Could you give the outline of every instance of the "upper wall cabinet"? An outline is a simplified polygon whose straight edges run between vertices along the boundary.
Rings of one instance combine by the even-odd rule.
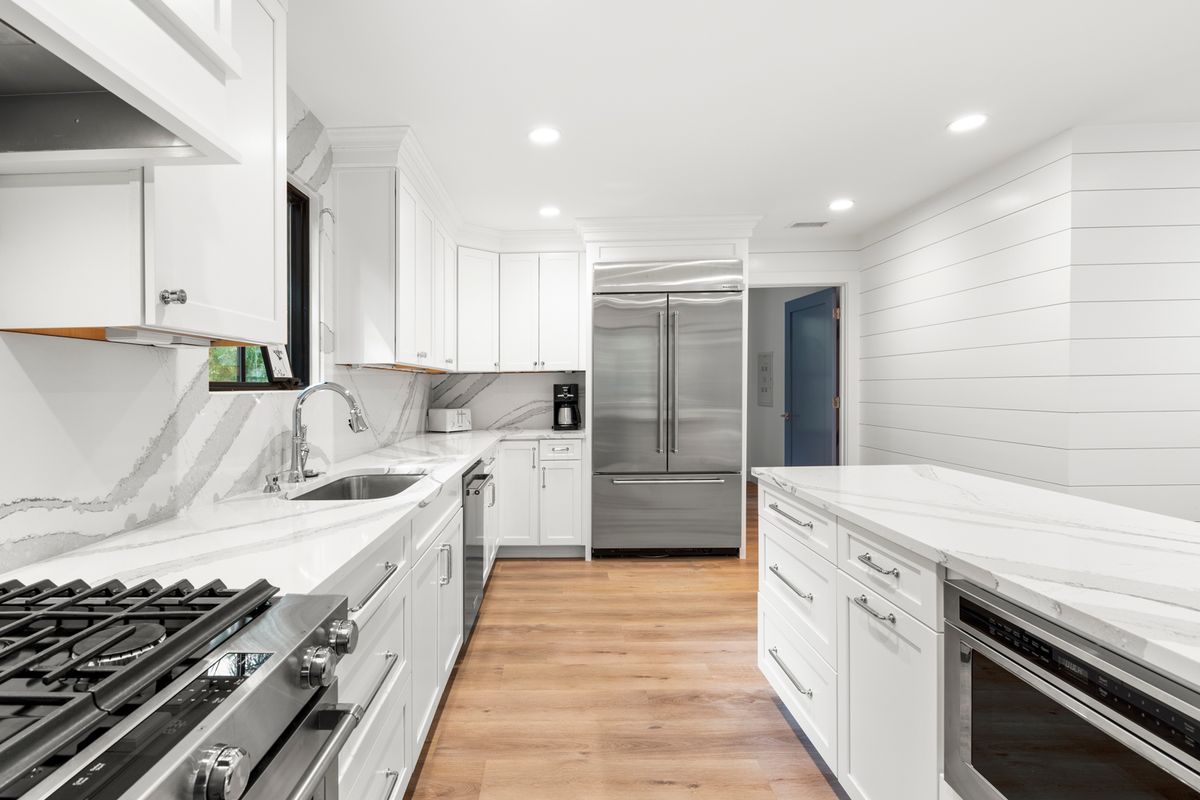
[[[97,329],[111,338],[152,343],[186,342],[204,344],[213,339],[272,344],[286,340],[286,160],[285,17],[276,0],[237,2],[228,21],[241,74],[224,95],[235,123],[226,132],[243,156],[239,164],[152,167],[125,170],[51,174],[0,175],[0,285],[0,329]],[[68,3],[69,7],[124,5],[113,3]]]
[[[105,170],[186,161],[230,164],[252,155],[237,143],[240,122],[227,94],[252,71],[238,41],[238,17],[240,0],[0,0],[0,35],[7,51],[21,65],[11,72],[15,81],[0,99],[0,119],[21,121],[21,125],[0,125],[0,173]]]
[[[499,263],[499,369],[503,371],[562,371],[582,369],[580,323],[580,259],[578,253],[546,253],[542,254],[502,254]]]
[[[500,267],[498,254],[464,247],[458,249],[458,369],[469,372],[491,372],[500,369]]]

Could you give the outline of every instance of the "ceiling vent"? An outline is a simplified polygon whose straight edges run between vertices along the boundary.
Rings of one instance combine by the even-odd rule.
[[[801,221],[792,223],[789,227],[793,229],[812,229],[824,227],[828,224],[828,221]]]

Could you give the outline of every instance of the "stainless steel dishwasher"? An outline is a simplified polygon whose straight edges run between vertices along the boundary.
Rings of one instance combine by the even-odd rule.
[[[463,603],[463,646],[461,652],[466,652],[466,644],[475,626],[483,596],[488,555],[487,546],[486,508],[495,502],[495,493],[492,489],[494,477],[490,472],[490,465],[482,461],[478,461],[465,471],[463,478],[464,530]]]

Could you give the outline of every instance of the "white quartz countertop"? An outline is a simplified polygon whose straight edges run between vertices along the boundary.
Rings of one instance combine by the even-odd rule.
[[[880,534],[975,583],[1200,690],[1200,524],[1184,520],[925,464],[833,467],[753,468],[762,486],[774,486],[846,520]]]
[[[15,578],[26,583],[44,579],[60,582],[78,578],[92,583],[113,578],[128,582],[152,578],[164,584],[185,578],[197,585],[217,578],[237,589],[263,577],[285,593],[309,593],[347,561],[403,521],[446,482],[458,480],[461,473],[499,441],[506,439],[583,438],[582,431],[560,432],[545,430],[501,429],[417,436],[334,465],[330,471],[300,488],[285,485],[281,494],[250,493],[196,509],[164,522],[122,533],[66,554],[0,575],[0,581]],[[284,498],[337,475],[360,469],[381,467],[425,474],[421,481],[397,496],[367,501],[291,501]]]

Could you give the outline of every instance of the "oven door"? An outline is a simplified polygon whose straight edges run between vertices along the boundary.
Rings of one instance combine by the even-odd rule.
[[[945,780],[965,800],[1187,800],[1200,797],[1196,789],[1197,775],[1126,728],[1056,686],[1034,670],[1020,664],[968,632],[946,625]]]
[[[286,736],[252,776],[243,800],[339,800],[338,779],[338,756],[353,732],[363,710],[357,705],[337,703],[337,681],[319,694],[287,732]]]

